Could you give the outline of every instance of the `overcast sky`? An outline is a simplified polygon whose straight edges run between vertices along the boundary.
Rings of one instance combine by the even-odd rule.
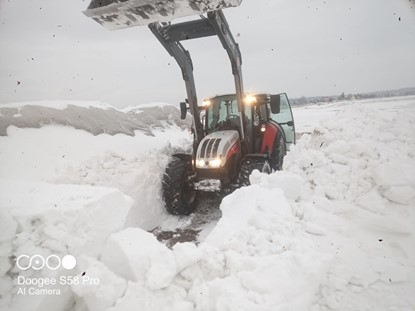
[[[239,8],[228,9],[224,11],[242,52],[245,91],[277,93],[287,92],[290,97],[325,95],[373,91],[415,86],[415,0],[244,0]],[[119,107],[157,101],[175,103],[184,100],[186,94],[179,67],[145,26],[110,32],[81,13],[89,4],[89,0],[0,0],[0,103],[22,101],[62,99],[67,100],[100,100]],[[206,38],[183,43],[191,52],[194,62],[196,83],[199,99],[216,94],[234,92],[233,78],[227,56],[217,38]]]

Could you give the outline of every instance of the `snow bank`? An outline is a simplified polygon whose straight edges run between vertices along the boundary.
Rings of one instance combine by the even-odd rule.
[[[173,279],[176,273],[175,258],[166,246],[158,242],[154,235],[138,228],[128,228],[121,232],[111,235],[104,248],[101,257],[101,261],[109,267],[113,271],[124,278],[136,282],[144,282],[147,287],[153,290],[157,290],[167,287]]]
[[[222,252],[220,256],[212,257],[205,264],[208,271],[214,271],[213,267],[223,265],[218,271],[205,277],[212,279],[199,285],[204,292],[203,298],[195,295],[196,299],[202,310],[208,310],[226,308],[230,309],[237,308],[244,310],[274,310],[280,308],[290,310],[306,310],[311,303],[318,288],[325,263],[329,258],[315,250],[315,246],[304,231],[300,222],[293,214],[291,208],[282,191],[276,187],[262,187],[258,185],[254,185],[239,190],[224,199],[221,206],[223,216],[201,247],[208,253]],[[293,176],[287,176],[288,182]]]
[[[45,258],[51,255],[62,257],[68,253],[76,258],[82,255],[86,255],[96,258],[101,254],[106,239],[112,232],[116,232],[123,228],[127,216],[133,201],[118,190],[99,187],[68,185],[56,185],[44,183],[23,182],[0,180],[0,188],[2,192],[0,199],[0,207],[2,230],[5,230],[0,243],[0,262],[1,266],[0,285],[2,296],[0,305],[3,310],[41,310],[50,309],[58,301],[57,308],[63,307],[70,301],[71,295],[68,286],[62,289],[62,293],[58,296],[26,295],[14,296],[20,287],[16,283],[17,274],[26,278],[55,277],[67,274],[62,268],[55,270],[47,269],[35,270],[30,268],[26,270],[19,269],[14,260],[22,255],[32,256],[39,255]]]
[[[286,169],[303,177],[307,181],[305,191],[310,194],[314,194],[324,199],[333,200],[342,200],[349,203],[357,203],[364,208],[374,211],[381,212],[389,201],[385,199],[385,194],[392,187],[405,187],[404,191],[410,199],[411,190],[407,188],[415,188],[415,168],[414,164],[415,150],[415,138],[409,134],[414,132],[413,120],[415,111],[412,105],[405,108],[390,112],[386,116],[376,105],[367,107],[356,102],[346,107],[334,118],[327,119],[309,135],[304,135],[292,152],[286,158]]]
[[[179,126],[183,128],[190,128],[190,120],[181,120],[178,107],[167,105],[146,106],[141,109],[130,109],[127,113],[104,103],[96,102],[46,101],[48,102],[33,102],[9,104],[0,106],[0,136],[6,136],[8,127],[13,126],[20,128],[39,128],[49,124],[69,126],[79,129],[85,130],[95,135],[106,133],[112,135],[122,133],[127,135],[134,136],[137,129],[145,132],[149,135],[153,135],[152,130],[156,128],[167,128],[173,126]]]
[[[130,228],[111,235],[104,248],[101,259],[107,268],[129,282],[124,296],[115,301],[115,305],[108,310],[135,310],[139,304],[141,310],[274,310],[278,308],[289,310],[306,310],[312,302],[325,270],[325,263],[329,258],[315,250],[315,246],[304,231],[300,222],[293,214],[290,206],[281,190],[263,188],[257,185],[239,190],[225,198],[221,206],[223,216],[206,240],[198,247],[190,243],[178,244],[171,250],[158,242],[154,236],[137,228]]]
[[[85,129],[89,126],[97,126],[100,132],[109,133],[114,129],[125,126],[122,119],[117,120],[117,116],[132,118],[143,125],[144,131],[135,131],[133,136],[120,133],[115,135],[104,134],[94,135],[84,130],[74,130],[68,118],[68,111],[48,108],[51,118],[55,120],[61,117],[69,126],[40,124],[41,128],[29,128],[33,126],[25,116],[22,120],[23,129],[13,125],[7,127],[8,136],[0,136],[0,178],[61,183],[98,185],[108,187],[115,187],[133,198],[136,202],[128,219],[128,225],[137,226],[149,230],[157,226],[166,216],[160,194],[160,180],[170,155],[179,150],[189,150],[191,134],[174,124],[179,117],[178,109],[170,106],[168,110],[158,107],[146,107],[146,112],[128,114],[109,109],[90,108],[71,106],[77,114],[84,116],[79,121],[79,128]],[[42,122],[36,115],[42,107],[29,106],[33,113],[27,112],[30,117],[37,122]],[[87,116],[94,118],[94,122],[90,122]],[[159,118],[166,120],[154,123]],[[8,121],[17,119],[9,116]],[[101,119],[102,115],[106,115],[106,119]],[[114,121],[118,127],[113,128]],[[139,122],[139,118],[147,119]],[[108,124],[107,119],[113,120]],[[85,110],[88,114],[84,115]]]
[[[177,128],[173,128],[168,131],[160,132],[154,137],[138,135],[134,138],[127,139],[129,144],[124,145],[118,150],[112,146],[110,150],[99,154],[92,155],[80,163],[67,162],[60,166],[54,181],[63,183],[86,184],[117,188],[134,199],[134,205],[130,212],[126,225],[138,227],[148,230],[154,229],[167,216],[164,207],[161,196],[161,179],[169,159],[169,156],[178,150],[188,150],[190,141],[188,133]],[[114,142],[123,142],[118,137]]]
[[[160,179],[170,154],[179,149],[188,149],[190,135],[174,124],[178,110],[172,106],[168,111],[157,110],[157,118],[166,116],[167,122],[153,124],[154,117],[143,121],[145,131],[135,131],[133,136],[120,133],[115,135],[101,134],[96,136],[88,132],[89,126],[96,126],[101,131],[107,133],[115,123],[106,123],[102,115],[117,120],[117,115],[137,120],[136,116],[141,114],[140,118],[155,111],[150,107],[146,107],[146,112],[126,114],[109,108],[94,106],[87,108],[81,105],[68,105],[64,107],[39,107],[22,104],[15,107],[1,107],[0,124],[7,129],[8,136],[0,136],[0,178],[6,179],[1,183],[0,220],[2,234],[0,241],[0,309],[30,310],[51,309],[62,310],[72,301],[74,292],[78,298],[78,306],[98,310],[112,306],[115,300],[125,294],[127,281],[110,270],[102,262],[95,260],[101,255],[103,246],[109,234],[131,225],[151,229],[156,226],[166,217],[160,195]],[[70,254],[76,256],[79,264],[73,273],[87,272],[88,276],[100,279],[102,283],[72,287],[64,286],[59,296],[38,297],[17,295],[17,288],[14,283],[18,272],[14,260],[25,252],[45,256]],[[87,111],[94,120],[92,125],[87,116],[83,115],[79,128],[84,130],[74,129],[68,119],[68,109],[81,113]],[[22,128],[11,125],[3,120],[21,120]],[[26,271],[18,275],[44,277],[50,274],[30,274]],[[52,122],[43,122],[46,110]],[[66,126],[57,125],[56,118],[61,118]],[[158,282],[157,273],[154,273],[154,285]],[[124,195],[130,193],[134,201]],[[49,276],[59,277],[60,273]],[[113,187],[111,189],[96,186]],[[124,126],[121,119],[119,125]]]
[[[127,281],[117,275],[106,267],[102,262],[87,256],[81,256],[78,262],[79,271],[86,271],[89,278],[99,280],[99,284],[90,283],[73,285],[72,290],[78,296],[77,305],[79,309],[86,308],[90,311],[101,311],[113,306],[114,302],[125,294],[127,287]]]
[[[173,105],[168,103],[160,102],[151,102],[153,103],[148,103],[136,105],[131,105],[125,108],[121,109],[121,111],[128,113],[138,113],[143,111],[143,108],[152,108],[156,107],[165,108],[169,106],[173,106],[177,108],[177,105]]]
[[[67,109],[70,106],[77,106],[85,108],[113,109],[117,109],[116,108],[106,103],[98,101],[76,101],[54,100],[55,101],[49,100],[43,101],[37,101],[19,102],[2,104],[0,109],[7,108],[17,108],[19,109],[26,106],[39,107],[51,108],[61,110]]]
[[[372,102],[365,101],[339,105],[330,108],[340,110],[332,118],[322,119],[311,130],[306,122],[300,122],[300,128],[305,133],[285,159],[284,170],[299,175],[304,181],[303,190],[296,202],[291,202],[292,210],[305,222],[304,227],[322,251],[331,253],[335,259],[330,265],[313,304],[314,309],[353,310],[359,309],[372,310],[411,310],[415,308],[415,300],[410,292],[415,288],[415,250],[413,246],[415,242],[415,230],[413,224],[415,220],[415,135],[415,100],[410,98],[397,101]],[[260,184],[271,183],[275,176],[264,176]],[[285,171],[276,175],[284,175]]]

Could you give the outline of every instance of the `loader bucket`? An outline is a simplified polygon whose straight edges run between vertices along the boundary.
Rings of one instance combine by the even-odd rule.
[[[106,28],[112,30],[137,26],[147,25],[154,22],[169,22],[174,19],[192,15],[200,15],[207,12],[218,10],[230,7],[236,7],[240,5],[243,0],[92,0],[86,11],[82,12],[88,17],[92,18]]]

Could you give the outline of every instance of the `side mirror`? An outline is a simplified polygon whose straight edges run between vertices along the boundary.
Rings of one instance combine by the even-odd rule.
[[[270,98],[271,113],[276,114],[280,113],[280,95],[271,95]]]
[[[187,110],[187,106],[186,102],[180,102],[181,120],[182,118],[182,120],[186,119]]]

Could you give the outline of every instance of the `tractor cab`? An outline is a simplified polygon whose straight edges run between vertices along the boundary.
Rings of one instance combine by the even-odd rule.
[[[287,151],[294,142],[295,144],[295,130],[293,117],[291,107],[287,96],[284,92],[283,94],[274,95],[264,94],[246,95],[243,100],[243,111],[239,111],[236,95],[232,94],[216,96],[204,100],[202,105],[199,107],[201,111],[201,118],[205,135],[208,135],[214,132],[224,130],[237,130],[240,137],[241,127],[244,126],[247,137],[246,153],[260,153],[263,139],[267,128],[268,123],[274,124],[283,133]]]
[[[258,165],[267,163],[269,171],[281,169],[285,153],[294,142],[294,124],[290,105],[286,94],[272,95],[266,94],[244,95],[242,112],[238,107],[236,94],[228,94],[207,98],[200,107],[204,136],[196,148],[194,163],[198,190],[204,190],[206,184],[213,184],[212,180],[220,181],[220,187],[226,187],[241,180],[241,169],[245,164],[245,171],[249,174],[254,169],[264,170]],[[250,181],[242,177],[242,184],[246,184]],[[242,139],[241,132],[245,133],[245,139]],[[253,163],[257,163],[249,168],[247,166]]]
[[[202,119],[203,125],[204,130],[206,134],[210,134],[216,131],[228,129],[229,130],[236,130],[240,133],[242,116],[240,112],[239,112],[237,100],[235,94],[225,95],[217,96],[204,100],[202,105],[200,108],[205,112]]]

